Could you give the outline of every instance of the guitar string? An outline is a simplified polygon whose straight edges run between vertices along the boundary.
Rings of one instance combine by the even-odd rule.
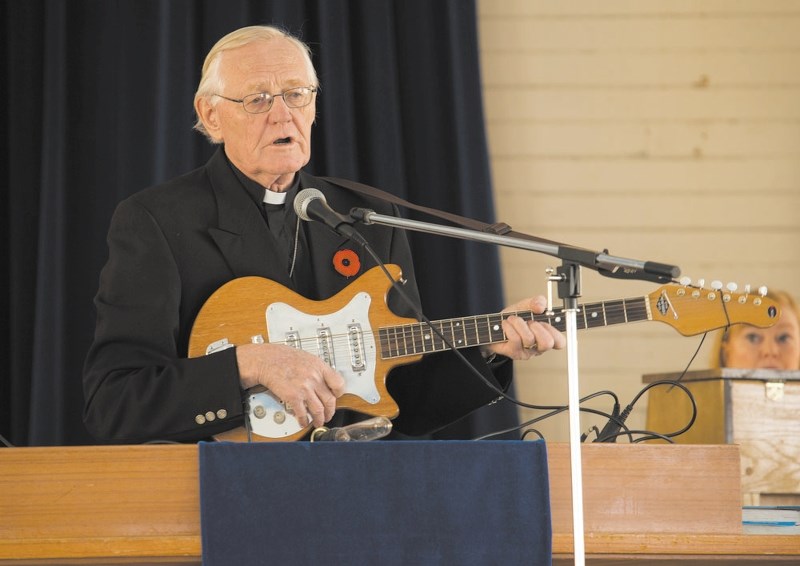
[[[505,333],[502,340],[491,339],[493,332],[486,325],[496,322],[511,315],[517,315],[526,320],[535,320],[541,322],[555,322],[556,328],[565,314],[561,312],[551,315],[535,314],[531,311],[516,311],[512,312],[495,313],[434,321],[438,328],[446,333],[467,333],[478,341],[469,341],[465,346],[475,346],[505,341]],[[636,298],[581,305],[577,315],[585,317],[580,323],[579,329],[591,328],[591,314],[604,313],[602,326],[628,322],[641,322],[647,320],[647,310],[644,298]],[[380,328],[376,331],[367,331],[362,334],[375,340],[382,330],[392,330],[396,333],[386,339],[404,343],[402,348],[397,348],[416,354],[447,349],[446,344],[431,334],[426,334],[425,323],[418,322]],[[350,333],[335,333],[326,338],[314,336],[299,339],[300,348],[306,351],[318,353],[325,349],[319,343],[327,341],[335,348],[351,343]],[[452,323],[468,323],[460,330],[444,328]],[[437,344],[427,341],[435,340]],[[587,306],[590,310],[588,316]]]

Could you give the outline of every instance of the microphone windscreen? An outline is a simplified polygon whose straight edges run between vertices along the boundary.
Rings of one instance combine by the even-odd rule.
[[[309,221],[313,220],[307,215],[307,207],[313,200],[320,199],[324,202],[327,202],[322,192],[314,188],[307,188],[300,191],[296,196],[294,202],[294,209],[297,216],[304,221]]]

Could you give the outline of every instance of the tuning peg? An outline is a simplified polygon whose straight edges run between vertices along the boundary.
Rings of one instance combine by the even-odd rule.
[[[680,278],[679,283],[682,285],[687,287],[691,285],[691,278],[687,276],[684,276]]]
[[[731,292],[736,292],[737,288],[738,290],[738,285],[734,282],[729,282],[728,284],[727,282],[726,288]]]
[[[703,279],[699,279],[697,282],[697,287],[702,288],[703,288],[705,284],[705,280]]]
[[[719,280],[713,280],[710,285],[713,290],[718,291],[722,289],[723,285],[721,281]]]
[[[768,291],[767,287],[766,286],[762,286],[758,288],[758,293],[763,297],[767,295]]]
[[[745,284],[744,289],[744,291],[745,295],[749,295],[751,292],[751,285],[749,284]]]

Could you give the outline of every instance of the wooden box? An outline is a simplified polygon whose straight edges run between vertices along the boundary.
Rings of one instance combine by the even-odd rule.
[[[800,504],[800,371],[723,369],[687,372],[680,381],[693,393],[697,407],[697,419],[688,431],[673,439],[676,443],[693,444],[739,444],[741,453],[742,501],[744,505]],[[691,404],[684,392],[677,387],[659,386],[648,391],[647,429],[661,433],[676,431],[686,426],[691,416]],[[649,383],[661,380],[677,380],[680,374],[676,373],[644,375],[643,381]]]

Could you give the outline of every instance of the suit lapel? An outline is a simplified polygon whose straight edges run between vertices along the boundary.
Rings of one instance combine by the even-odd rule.
[[[208,231],[236,277],[256,275],[272,279],[286,286],[291,285],[284,269],[275,269],[274,265],[280,265],[285,261],[277,248],[256,204],[248,195],[231,170],[221,147],[208,163],[207,170],[218,207],[218,227],[211,227]]]
[[[334,254],[341,249],[346,248],[354,249],[360,256],[364,252],[347,238],[336,234],[323,224],[319,222],[306,223],[309,251],[314,274],[316,278],[315,298],[327,298],[341,290],[352,280],[336,272],[333,263]],[[348,212],[352,204],[350,195],[345,191],[334,188],[320,179],[307,174],[301,170],[300,175],[301,188],[316,188],[323,193],[329,206],[340,213]]]

